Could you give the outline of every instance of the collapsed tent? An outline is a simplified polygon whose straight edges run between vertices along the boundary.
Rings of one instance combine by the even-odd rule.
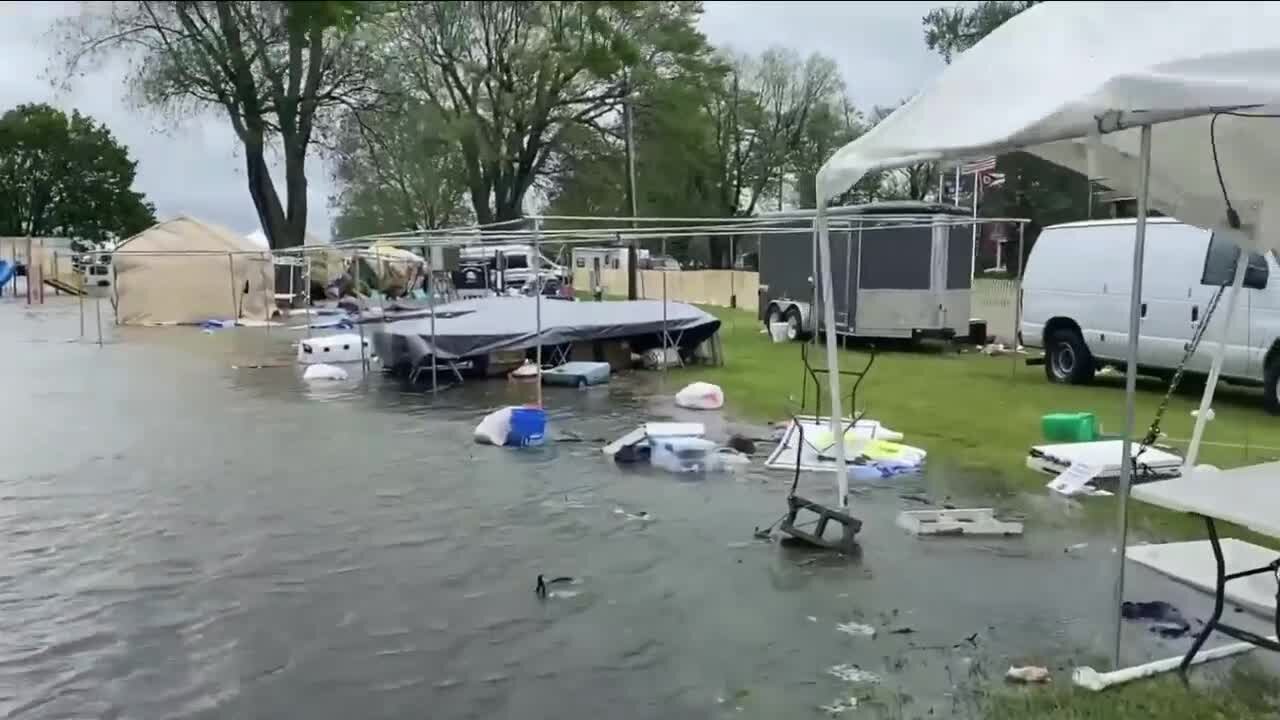
[[[479,356],[499,352],[604,340],[629,340],[634,353],[661,345],[664,331],[669,337],[670,342],[683,348],[692,348],[715,334],[721,321],[696,307],[682,303],[647,300],[633,301],[578,302],[560,300],[546,301],[528,297],[497,297],[465,300],[435,306],[433,323],[430,310],[410,319],[397,320],[374,332],[374,351],[387,367],[414,365],[427,356],[449,359]]]
[[[356,257],[360,265],[359,274],[360,285],[369,285],[386,294],[398,296],[406,294],[420,284],[425,272],[425,260],[419,255],[386,242],[378,242],[356,251]]]
[[[271,254],[247,238],[222,227],[183,216],[153,226],[121,243],[113,254],[118,319],[123,324],[168,323],[199,323],[209,318],[267,320],[274,303],[274,275]]]

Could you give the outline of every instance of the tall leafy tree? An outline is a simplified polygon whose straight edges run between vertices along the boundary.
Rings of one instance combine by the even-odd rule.
[[[552,166],[554,155],[574,127],[596,125],[617,114],[620,100],[650,79],[678,73],[684,65],[701,62],[707,44],[695,28],[700,2],[621,2],[451,1],[406,3],[387,22],[387,50],[394,54],[414,96],[434,107],[456,138],[476,219],[482,223],[515,219],[522,216],[526,194]]]
[[[379,11],[380,3],[320,1],[314,2],[277,2],[265,0],[169,1],[144,1],[83,4],[80,14],[61,24],[66,70],[74,73],[107,54],[122,53],[132,61],[131,85],[147,103],[181,112],[193,107],[212,107],[225,114],[243,147],[249,193],[272,248],[301,245],[307,228],[307,155],[337,109],[367,110],[374,100],[372,79],[379,75],[358,24],[364,16]],[[277,140],[283,153],[285,189],[283,202],[269,171],[268,150]]]
[[[387,232],[440,228],[467,222],[471,217],[460,153],[450,138],[442,134],[445,125],[431,108],[410,100],[367,118],[350,115],[342,123],[333,155],[334,178],[340,189],[331,200],[331,207],[338,212],[334,222],[334,234],[340,238]]]
[[[91,241],[121,239],[141,231],[155,222],[153,206],[132,189],[137,165],[105,126],[74,110],[70,116],[49,105],[20,105],[0,116],[0,235],[15,236],[63,237]]]

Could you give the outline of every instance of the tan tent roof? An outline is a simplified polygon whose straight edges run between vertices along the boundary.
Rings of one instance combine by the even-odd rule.
[[[117,247],[117,252],[209,250],[238,252],[247,251],[259,251],[263,249],[251,240],[219,225],[209,223],[184,215],[180,215],[170,220],[159,223],[121,242]]]
[[[198,323],[208,319],[266,319],[274,305],[274,271],[271,254],[244,237],[223,227],[185,216],[160,223],[122,242],[116,249],[113,262],[116,274],[117,313],[122,323]]]

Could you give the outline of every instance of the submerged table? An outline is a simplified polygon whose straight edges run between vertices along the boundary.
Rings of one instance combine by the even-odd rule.
[[[1133,487],[1131,495],[1136,500],[1171,510],[1200,516],[1205,522],[1216,565],[1215,603],[1213,613],[1181,663],[1181,672],[1185,672],[1210,635],[1215,631],[1268,650],[1280,652],[1280,643],[1222,622],[1226,582],[1269,572],[1276,574],[1280,584],[1280,557],[1264,566],[1228,573],[1214,520],[1230,522],[1269,537],[1280,539],[1280,462],[1269,462],[1229,470],[1213,471],[1192,471],[1179,478],[1147,483]],[[1278,605],[1273,619],[1280,638],[1280,588],[1277,589]]]

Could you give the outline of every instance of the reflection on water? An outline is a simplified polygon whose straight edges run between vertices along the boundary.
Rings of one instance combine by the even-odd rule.
[[[475,446],[470,434],[481,414],[511,400],[506,382],[476,384],[433,397],[378,375],[307,386],[291,363],[290,330],[111,329],[104,347],[65,341],[79,334],[76,305],[56,303],[31,312],[0,303],[6,401],[0,412],[4,465],[0,469],[0,708],[7,717],[306,717],[310,718],[775,717],[825,706],[916,716],[970,713],[968,688],[985,684],[1011,663],[1054,661],[1053,669],[1106,652],[1111,559],[1106,544],[1019,497],[998,502],[1031,515],[1024,539],[916,541],[893,526],[895,514],[920,505],[899,494],[963,495],[966,481],[937,458],[926,477],[861,489],[853,511],[865,522],[860,556],[845,559],[751,539],[781,513],[790,476],[760,470],[684,483],[660,472],[616,468],[597,449],[644,418],[689,417],[671,407],[660,377],[636,376],[586,391],[547,389],[553,433],[585,439],[522,452]],[[1178,641],[1129,642],[1135,658],[1180,651]],[[541,600],[533,590],[539,574],[574,577]],[[822,498],[829,478],[806,478],[804,488]],[[716,414],[698,417],[721,433],[726,423]]]

